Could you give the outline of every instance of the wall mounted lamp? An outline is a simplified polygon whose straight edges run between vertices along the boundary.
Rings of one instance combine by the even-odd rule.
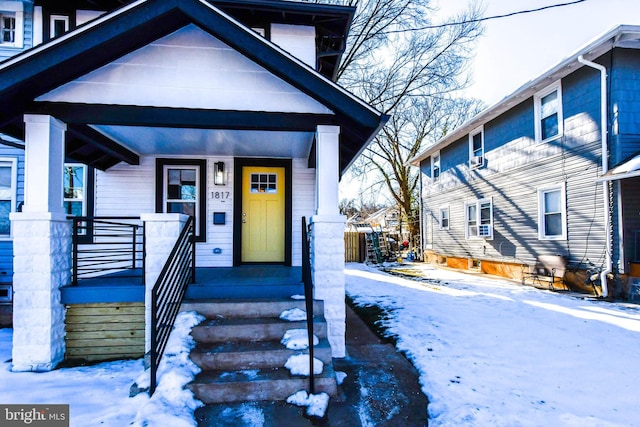
[[[217,185],[224,185],[226,184],[226,180],[225,167],[224,162],[215,162],[214,165],[214,184]]]

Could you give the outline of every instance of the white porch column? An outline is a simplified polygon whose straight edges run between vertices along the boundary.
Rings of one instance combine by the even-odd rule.
[[[324,300],[324,312],[328,325],[328,337],[332,350],[332,356],[338,358],[345,357],[346,353],[345,342],[345,325],[346,319],[344,265],[344,225],[347,218],[339,214],[338,200],[339,196],[338,184],[339,180],[339,136],[340,128],[336,126],[318,126],[316,138],[316,187],[317,200],[316,213],[311,219],[311,260],[315,297]]]
[[[42,115],[25,115],[26,134],[25,139],[25,204],[22,212],[11,214],[14,253],[14,281],[12,369],[16,371],[51,371],[64,357],[65,349],[64,334],[65,309],[60,300],[60,287],[69,284],[71,272],[71,225],[62,211],[65,124],[50,116]]]
[[[142,213],[141,218],[145,226],[145,246],[146,250],[145,257],[145,353],[148,354],[150,350],[151,304],[151,292],[169,256],[184,225],[189,217],[182,214],[148,213]]]

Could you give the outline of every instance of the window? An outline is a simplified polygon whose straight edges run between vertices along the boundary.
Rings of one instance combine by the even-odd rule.
[[[64,164],[63,190],[64,194],[63,199],[64,210],[67,215],[80,216],[87,216],[87,167],[81,164]]]
[[[57,37],[69,31],[69,17],[62,15],[51,15],[50,20],[50,37],[53,38]]]
[[[16,195],[16,172],[17,168],[15,159],[0,159],[0,238],[4,237],[5,238],[9,237],[11,233],[9,214],[14,211]]]
[[[252,173],[250,180],[250,189],[251,193],[277,193],[278,187],[277,178],[277,174],[265,173]]]
[[[448,206],[440,208],[439,215],[440,229],[449,229],[449,207]]]
[[[1,33],[0,44],[8,44],[13,45],[16,41],[16,19],[13,14],[1,13],[0,16],[0,29]]]
[[[196,241],[206,241],[206,213],[205,209],[206,181],[206,160],[174,159],[156,159],[156,211],[164,213],[176,213],[188,215],[194,218]]]
[[[435,182],[439,180],[440,173],[441,169],[440,164],[440,153],[438,152],[439,153],[434,153],[431,158],[432,162],[431,167],[432,171],[432,178],[433,182]]]
[[[0,46],[4,47],[23,48],[23,30],[24,4],[28,2],[5,0],[0,0]]]
[[[539,239],[544,240],[566,240],[566,213],[565,190],[564,185],[560,186],[543,188],[538,189],[539,222],[538,226],[539,230]]]
[[[484,142],[483,129],[482,127],[469,134],[469,144],[470,168],[478,168],[484,166]]]
[[[493,238],[493,226],[492,203],[492,199],[482,199],[477,201],[466,203],[465,206],[466,238]]]
[[[562,127],[563,123],[562,109],[561,90],[560,81],[541,92],[535,95],[534,100],[535,119],[536,121],[535,127],[536,141],[541,142],[550,141],[560,137],[563,131]]]

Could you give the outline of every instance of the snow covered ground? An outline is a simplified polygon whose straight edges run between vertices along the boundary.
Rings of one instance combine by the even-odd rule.
[[[640,426],[640,310],[638,306],[586,300],[475,275],[436,269],[428,265],[415,263],[415,267],[430,281],[423,283],[385,274],[361,264],[348,264],[346,271],[347,293],[360,305],[376,305],[385,309],[391,316],[382,323],[398,338],[397,347],[404,351],[419,371],[422,388],[429,399],[430,426],[626,426]]]
[[[429,399],[430,426],[568,426],[583,427],[640,426],[640,310],[638,306],[583,300],[560,293],[553,293],[480,276],[435,269],[431,266],[415,263],[414,267],[431,280],[422,283],[389,275],[361,264],[348,264],[346,271],[347,292],[358,304],[376,304],[391,314],[384,324],[398,338],[397,347],[406,353],[419,371],[422,388]],[[0,404],[31,403],[71,404],[71,426],[194,426],[193,411],[200,403],[181,387],[198,371],[186,357],[193,342],[187,331],[200,320],[193,313],[181,314],[170,341],[160,374],[160,385],[151,400],[145,392],[130,399],[129,390],[133,382],[143,383],[147,377],[140,360],[105,363],[88,367],[58,369],[48,373],[11,373],[11,329],[0,329]]]
[[[144,371],[142,359],[101,363],[93,366],[59,369],[44,373],[33,373],[11,372],[11,329],[0,329],[0,404],[70,404],[70,425],[81,427],[103,426],[107,427],[140,426],[168,426],[172,427],[195,426],[194,410],[203,404],[195,399],[190,391],[183,390],[183,386],[188,383],[199,370],[187,357],[194,343],[189,333],[192,327],[202,321],[202,317],[192,312],[180,313],[166,347],[164,356],[158,370],[158,388],[150,399],[147,393],[141,393],[134,397],[128,397],[132,384],[149,387],[149,373]]]

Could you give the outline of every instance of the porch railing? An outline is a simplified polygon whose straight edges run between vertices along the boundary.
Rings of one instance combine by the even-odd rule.
[[[117,273],[117,277],[139,277],[144,285],[144,226],[139,217],[71,217],[73,233],[72,238],[72,284],[77,285],[79,279],[97,278],[112,273]]]
[[[183,228],[151,292],[150,375],[150,396],[154,393],[157,384],[157,370],[162,357],[186,290],[188,283],[195,283],[195,249],[194,226],[193,218],[190,217]]]
[[[302,216],[302,280],[304,285],[305,301],[307,321],[307,329],[309,348],[309,394],[315,394],[314,361],[314,347],[313,308],[313,287],[310,257],[310,243],[308,235],[308,228],[306,222],[306,218]]]

